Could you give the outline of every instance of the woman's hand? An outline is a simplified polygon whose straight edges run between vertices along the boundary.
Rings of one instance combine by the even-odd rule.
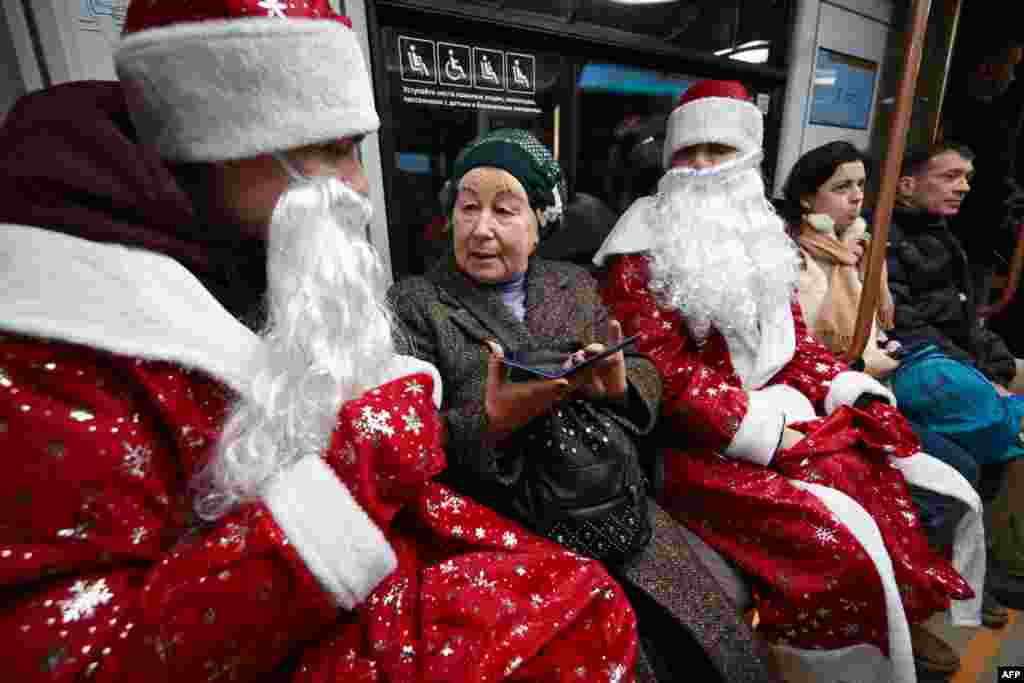
[[[571,394],[578,384],[579,378],[575,377],[571,380],[566,378],[512,382],[508,381],[506,369],[502,363],[503,350],[496,342],[488,342],[491,352],[488,362],[487,384],[485,390],[485,409],[488,422],[488,435],[497,442],[504,439],[537,417],[547,412],[556,404]]]
[[[865,254],[867,246],[870,240],[870,236],[866,234],[859,237],[850,244],[850,248],[856,258],[859,265]]]
[[[579,391],[592,400],[604,399],[621,400],[626,396],[628,390],[624,353],[620,351],[596,362],[579,373]],[[595,342],[573,354],[567,362],[567,365],[576,364],[604,351],[606,346]],[[618,321],[610,318],[608,329],[608,339],[611,346],[621,343],[623,336],[622,328]]]

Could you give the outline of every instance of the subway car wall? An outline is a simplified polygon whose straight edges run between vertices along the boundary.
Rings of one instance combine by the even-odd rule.
[[[542,245],[542,254],[586,264],[620,213],[636,198],[652,192],[660,175],[660,150],[666,118],[681,93],[693,82],[708,77],[742,80],[766,113],[766,173],[774,168],[781,107],[785,77],[785,58],[791,22],[791,0],[735,0],[627,6],[605,0],[505,0],[367,1],[374,78],[382,124],[381,147],[393,279],[423,273],[449,249],[450,240],[441,195],[456,155],[474,137],[499,127],[520,127],[531,131],[555,153],[566,173],[570,191],[564,230]]]

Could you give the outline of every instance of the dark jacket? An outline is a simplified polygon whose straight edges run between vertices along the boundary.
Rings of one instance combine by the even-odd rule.
[[[584,269],[574,265],[532,257],[527,275],[526,313],[524,322],[517,321],[495,288],[479,284],[458,271],[451,253],[425,275],[410,278],[393,285],[388,295],[400,324],[399,351],[428,361],[438,367],[443,383],[442,417],[447,421],[449,463],[455,477],[472,477],[473,483],[462,479],[462,487],[472,485],[475,492],[484,493],[480,486],[509,484],[517,468],[498,447],[487,447],[484,401],[489,351],[486,340],[504,340],[505,352],[529,350],[573,351],[588,343],[605,340],[608,314],[600,299],[596,282]],[[649,433],[657,416],[662,384],[654,365],[641,356],[627,356],[627,375],[631,389],[631,420],[639,433]]]
[[[889,333],[905,345],[922,341],[932,341],[951,357],[973,365],[990,379],[1001,384],[1008,384],[1015,375],[1015,358],[998,335],[982,326],[977,313],[979,302],[972,283],[965,251],[942,217],[896,208],[893,213],[887,252],[889,283],[895,305],[895,328]]]

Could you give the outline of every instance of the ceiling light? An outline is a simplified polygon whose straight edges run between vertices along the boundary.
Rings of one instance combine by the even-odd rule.
[[[678,2],[678,0],[610,0],[613,4],[632,5],[645,5],[668,4]]]
[[[718,50],[713,53],[716,56],[722,56],[752,49],[758,47],[769,47],[771,43],[766,40],[752,40],[736,46]]]
[[[728,57],[731,59],[751,63],[766,63],[769,56],[769,48],[756,48],[735,52]]]

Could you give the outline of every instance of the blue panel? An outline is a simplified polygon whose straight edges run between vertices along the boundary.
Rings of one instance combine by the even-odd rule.
[[[670,76],[660,72],[615,64],[591,63],[584,66],[579,78],[578,87],[585,91],[601,91],[615,94],[630,95],[665,96],[677,99],[697,78],[691,77]]]
[[[397,154],[397,168],[402,171],[410,173],[423,174],[431,174],[431,169],[430,156],[425,154],[409,153],[401,152]]]
[[[819,47],[818,51],[810,117],[810,123],[856,129],[867,129],[872,106],[878,67],[877,63]]]

